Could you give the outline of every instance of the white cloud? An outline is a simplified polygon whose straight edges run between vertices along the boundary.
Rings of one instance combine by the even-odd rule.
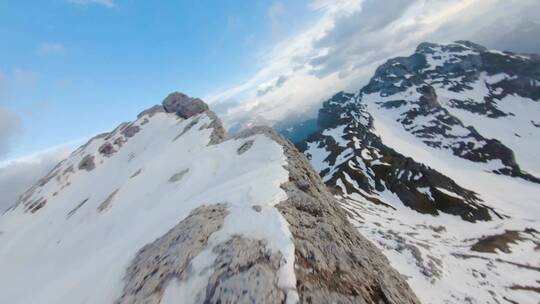
[[[13,205],[21,194],[37,182],[41,178],[45,176],[55,165],[68,156],[73,149],[73,144],[79,144],[80,140],[49,148],[49,149],[16,159],[0,162],[0,196],[0,214],[6,209]]]
[[[64,45],[59,43],[43,43],[38,46],[37,51],[38,54],[43,56],[50,55],[54,55],[63,54],[67,51],[66,50]]]
[[[466,39],[485,44],[489,47],[523,51],[540,33],[540,23],[533,23],[539,18],[534,14],[540,10],[540,3],[536,0],[402,0],[391,1],[370,0],[316,0],[308,7],[320,13],[320,18],[303,32],[293,37],[280,42],[266,55],[260,58],[263,67],[251,77],[238,85],[223,91],[210,94],[204,98],[218,110],[228,128],[255,119],[270,122],[280,120],[294,114],[314,115],[316,108],[322,100],[341,90],[356,90],[365,85],[378,65],[391,57],[409,55],[422,41],[443,42]],[[273,16],[278,15],[285,7],[276,4],[268,13]],[[521,30],[521,42],[510,39],[517,30]]]
[[[66,1],[73,4],[82,5],[89,5],[94,4],[103,6],[108,8],[112,8],[116,6],[116,3],[112,0],[68,0]]]
[[[0,106],[0,158],[9,151],[11,146],[17,135],[21,130],[21,120],[19,116],[15,113],[11,111],[6,108]]]

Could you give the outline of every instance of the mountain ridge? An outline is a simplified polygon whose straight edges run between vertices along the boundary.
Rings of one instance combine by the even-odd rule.
[[[419,303],[402,276],[390,267],[385,257],[348,222],[344,213],[301,153],[273,129],[260,127],[247,130],[228,138],[219,119],[203,102],[180,93],[173,93],[164,100],[164,106],[154,106],[142,112],[135,121],[122,124],[111,132],[98,135],[76,150],[22,196],[16,204],[0,217],[0,268],[0,283],[8,291],[0,294],[0,301],[12,303],[44,302],[65,303],[81,302],[148,303],[253,303],[339,302],[346,303]]]

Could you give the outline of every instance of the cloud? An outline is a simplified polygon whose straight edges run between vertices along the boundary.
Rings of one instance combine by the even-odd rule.
[[[272,84],[263,86],[262,88],[257,91],[257,95],[258,97],[263,96],[273,90],[277,88],[281,88],[285,83],[288,79],[289,77],[290,76],[282,75],[278,77]]]
[[[66,50],[64,45],[59,43],[43,43],[38,46],[36,53],[42,56],[63,54],[67,51]]]
[[[45,176],[55,165],[68,156],[72,148],[68,144],[56,147],[22,158],[0,163],[0,194],[0,213],[14,204],[22,193],[37,182],[41,178]]]
[[[15,113],[11,111],[6,108],[0,106],[0,158],[5,155],[9,151],[12,144],[18,134],[21,130],[21,120],[19,116]]]
[[[316,109],[324,99],[341,90],[356,91],[366,84],[378,65],[392,57],[409,55],[420,42],[429,41],[442,43],[465,39],[481,43],[488,47],[523,52],[539,52],[540,46],[536,39],[540,34],[540,21],[536,15],[540,8],[540,2],[536,0],[400,0],[391,1],[370,0],[314,0],[308,8],[319,13],[320,17],[304,31],[291,38],[279,42],[261,58],[262,68],[243,82],[226,90],[209,94],[205,99],[222,110],[221,115],[226,126],[231,127],[252,120],[275,122],[298,113],[303,114],[298,116],[316,115]],[[275,1],[268,11],[268,17],[277,18],[288,8]],[[286,75],[286,80],[277,82],[282,75]],[[227,106],[219,105],[226,102]]]
[[[537,13],[540,8],[540,2],[532,0],[523,0],[518,3],[515,1],[500,1],[500,0],[490,6],[491,2],[479,2],[472,6],[468,13],[461,17],[456,18],[456,22],[446,24],[439,30],[440,36],[445,35],[454,35],[460,28],[470,28],[470,39],[474,41],[492,48],[516,52],[531,53],[540,53],[540,44],[536,38],[540,36],[540,18]],[[492,22],[486,22],[486,16],[488,16]]]
[[[108,8],[112,8],[116,6],[116,3],[112,0],[67,0],[67,2],[78,5],[84,5],[82,6],[90,5],[94,4],[103,6]]]

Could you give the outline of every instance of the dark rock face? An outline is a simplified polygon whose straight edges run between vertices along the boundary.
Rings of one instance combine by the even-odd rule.
[[[123,135],[129,138],[134,136],[139,132],[141,128],[139,126],[135,125],[128,125],[122,132]]]
[[[29,212],[34,213],[45,206],[48,200],[42,197],[28,204],[25,204],[25,212]]]
[[[240,155],[244,153],[250,149],[253,144],[254,141],[253,140],[249,140],[244,143],[237,149],[237,153]]]
[[[104,143],[104,144],[99,147],[98,152],[105,156],[110,156],[116,152],[116,151],[111,143],[107,142]]]
[[[437,215],[441,212],[459,216],[465,220],[473,222],[479,220],[483,221],[491,219],[493,214],[499,216],[495,211],[482,203],[475,193],[462,187],[446,176],[395,151],[382,143],[381,139],[373,132],[373,118],[364,108],[354,95],[341,92],[325,102],[319,113],[321,131],[313,134],[304,143],[297,145],[311,159],[309,147],[321,147],[329,153],[326,159],[328,168],[316,168],[326,184],[342,195],[358,194],[375,204],[384,204],[375,194],[388,190],[396,194],[404,205],[421,213]],[[323,130],[343,127],[341,138],[334,138]],[[448,192],[456,194],[450,196]]]
[[[372,304],[385,303],[420,303],[402,276],[390,267],[388,261],[376,247],[359,234],[347,219],[345,212],[340,208],[335,199],[310,165],[305,156],[273,129],[268,127],[256,127],[240,133],[236,138],[244,138],[254,134],[265,134],[282,145],[288,162],[289,182],[280,185],[287,194],[287,199],[276,206],[287,221],[292,234],[295,247],[295,272],[297,280],[297,289],[301,303],[368,303]]]
[[[78,169],[81,170],[91,171],[92,170],[95,168],[94,156],[89,154],[85,156],[84,156],[82,160],[80,162],[78,166]]]
[[[206,103],[205,103],[200,99],[196,98],[192,98],[182,93],[175,92],[167,96],[163,102],[163,106],[166,112],[172,113],[176,113],[180,116],[185,119],[204,112],[209,109]]]
[[[102,212],[106,210],[110,207],[113,200],[117,193],[118,193],[119,189],[116,189],[97,207],[98,212]]]
[[[480,252],[497,253],[497,249],[505,253],[511,253],[511,249],[509,245],[517,243],[538,235],[538,231],[531,228],[523,231],[507,230],[503,233],[494,235],[486,236],[481,239],[471,247],[472,251]]]

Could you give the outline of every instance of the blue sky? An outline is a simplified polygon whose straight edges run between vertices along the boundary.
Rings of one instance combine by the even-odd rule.
[[[114,127],[122,121],[130,120],[143,109],[159,102],[171,91],[179,90],[191,95],[200,97],[236,84],[261,68],[259,60],[273,43],[296,33],[317,16],[317,12],[308,9],[308,1],[289,1],[286,10],[280,1],[179,1],[79,0],[44,0],[40,1],[4,1],[0,6],[0,37],[2,44],[0,55],[0,105],[20,117],[20,126],[8,152],[0,156],[0,160],[17,157],[70,141],[88,137]]]

